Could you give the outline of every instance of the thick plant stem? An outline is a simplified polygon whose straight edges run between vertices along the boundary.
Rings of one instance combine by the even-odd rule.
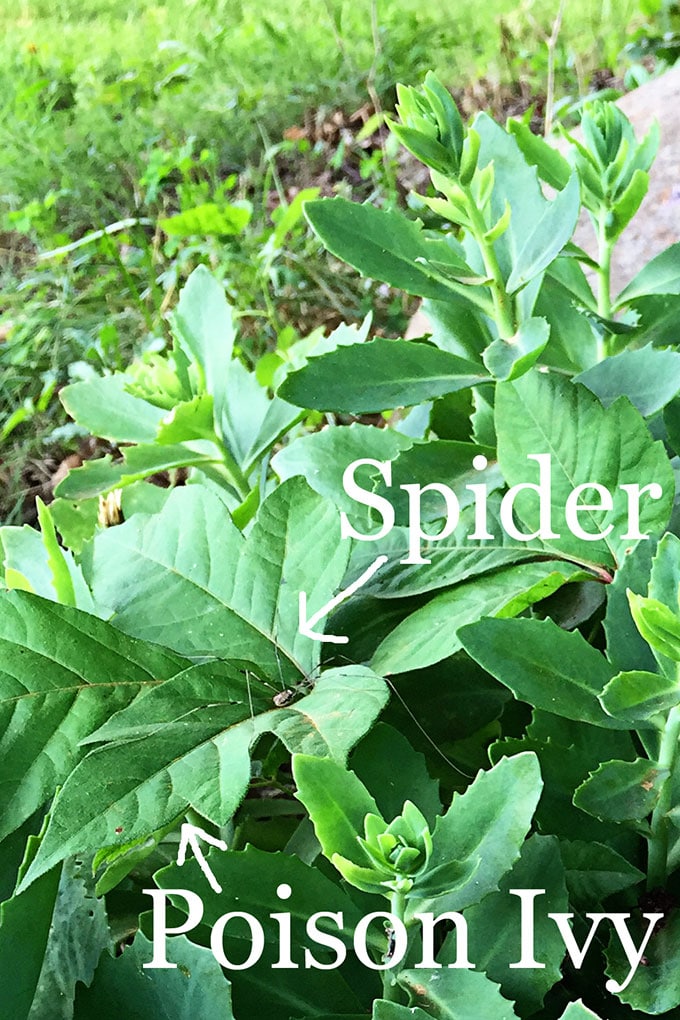
[[[677,759],[680,736],[680,706],[676,706],[669,712],[662,736],[658,760],[662,767],[669,770],[670,774],[664,782],[659,799],[652,815],[648,860],[648,889],[653,889],[664,885],[667,876],[668,837],[670,823],[667,814],[671,806],[673,771]]]
[[[606,212],[600,214],[598,225],[598,314],[604,318],[610,319],[612,312],[611,297],[611,265],[612,243],[607,239],[605,221]]]
[[[472,233],[479,247],[487,274],[490,279],[490,288],[493,302],[495,322],[501,339],[508,341],[515,335],[516,329],[513,313],[512,299],[505,288],[505,284],[492,242],[486,239],[487,227],[483,217],[469,189],[465,187],[464,191],[467,199],[467,211]]]
[[[401,1003],[403,1002],[403,993],[396,981],[396,976],[401,966],[397,964],[394,969],[388,969],[382,972],[383,986],[383,997],[386,1001]],[[403,923],[405,914],[406,904],[406,896],[403,892],[393,891],[390,898],[390,912]],[[388,945],[388,954],[390,951],[391,946]],[[386,958],[384,962],[389,962]]]

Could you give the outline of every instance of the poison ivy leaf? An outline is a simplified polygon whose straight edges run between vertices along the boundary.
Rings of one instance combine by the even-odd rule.
[[[484,898],[480,903],[468,908],[464,914],[468,929],[469,959],[493,981],[499,984],[502,994],[515,1002],[521,1015],[530,1015],[540,1008],[549,989],[561,979],[560,966],[565,953],[564,942],[548,914],[552,912],[566,912],[569,908],[563,870],[557,838],[534,835],[522,845],[519,859],[500,882],[499,891]],[[519,960],[518,933],[521,929],[521,901],[511,890],[540,889],[545,893],[536,900],[534,931],[535,960],[543,967],[540,971],[510,967]],[[455,933],[450,933],[436,961],[446,966],[456,960]]]
[[[403,485],[419,484],[423,490],[420,497],[420,520],[424,522],[443,519],[446,515],[446,504],[441,492],[427,487],[434,484],[445,485],[454,491],[459,508],[463,509],[474,503],[474,492],[466,487],[470,484],[485,485],[488,493],[501,488],[504,483],[493,449],[463,442],[447,440],[432,440],[413,444],[399,452],[391,467],[391,485],[387,486],[382,476],[376,476],[375,492],[382,497],[387,498],[394,508],[396,525],[408,525],[411,514],[411,500],[408,489],[403,489]],[[472,464],[476,456],[484,459],[480,462],[486,465],[478,469]]]
[[[356,414],[416,405],[427,400],[490,380],[477,365],[425,343],[378,338],[359,346],[339,348],[331,353],[312,358],[304,368],[287,376],[277,392],[282,398],[299,406],[324,411],[346,412]]]
[[[596,841],[567,840],[560,840],[560,851],[565,870],[565,878],[571,901],[575,906],[585,910],[591,910],[610,896],[639,883],[644,880],[644,873],[630,863],[612,848]]]
[[[577,377],[574,381],[583,384],[597,396],[605,408],[609,407],[619,396],[626,396],[644,417],[649,417],[663,408],[680,390],[680,354],[667,350],[658,350],[649,345],[639,350],[626,350],[599,363]]]
[[[68,778],[57,799],[42,845],[25,881],[29,883],[63,857],[86,848],[124,846],[170,823],[191,807],[218,826],[226,824],[244,796],[250,777],[249,748],[257,735],[268,730],[278,734],[291,751],[310,749],[316,754],[342,757],[373,721],[386,700],[385,684],[362,668],[330,671],[318,681],[317,690],[288,709],[272,708],[272,689],[246,668],[213,661],[197,665],[150,691],[101,727],[90,740],[114,740],[86,756]],[[338,703],[342,697],[354,700],[350,717],[338,713]]]
[[[93,616],[21,592],[0,593],[0,784],[4,792],[0,820],[0,839],[15,829],[51,796],[56,786],[61,785],[82,755],[78,743],[135,696],[140,688],[177,673],[182,667],[182,660],[171,653],[128,637]]]
[[[641,821],[650,814],[659,798],[662,787],[670,771],[656,762],[638,758],[633,762],[610,761],[604,763],[575,791],[574,802],[576,806],[600,819],[618,822]]]
[[[156,1020],[195,1020],[199,1017],[219,1016],[221,1020],[233,1020],[230,987],[211,951],[190,941],[183,935],[167,939],[167,959],[172,969],[144,969],[152,958],[152,945],[139,931],[132,944],[116,959],[107,954],[103,956],[90,988],[79,986],[75,1006],[74,1020],[89,1020],[95,1016],[103,1020],[113,1020],[118,1017],[152,1017]]]
[[[353,576],[357,576],[366,569],[378,554],[388,555],[388,561],[362,588],[362,594],[370,594],[383,598],[401,597],[420,594],[439,588],[451,586],[483,574],[524,561],[547,555],[542,542],[521,542],[510,537],[502,527],[499,517],[499,501],[492,495],[488,501],[487,523],[489,531],[494,537],[488,540],[469,538],[475,531],[475,508],[470,506],[461,512],[459,524],[451,534],[441,539],[423,539],[421,546],[423,559],[431,561],[423,564],[412,564],[401,562],[409,557],[410,539],[407,529],[395,525],[386,537],[377,541],[356,543],[351,553],[349,572]]]
[[[483,899],[486,895],[497,890],[502,877],[512,866],[518,856],[540,795],[542,784],[536,755],[529,753],[501,760],[492,770],[480,773],[463,794],[456,794],[446,814],[438,819],[433,835],[433,845],[427,871],[411,892],[408,903],[409,914],[427,911],[460,910]],[[474,864],[479,862],[466,883],[449,894],[441,892],[446,888],[446,877],[452,865]]]
[[[509,485],[538,481],[539,466],[529,455],[549,454],[550,480],[551,528],[559,538],[543,539],[548,547],[591,561],[618,565],[637,540],[626,536],[631,523],[628,495],[619,488],[623,483],[638,486],[653,483],[663,491],[659,500],[643,493],[639,507],[640,534],[661,533],[670,515],[674,491],[671,467],[661,444],[652,440],[641,415],[623,398],[606,410],[587,389],[556,377],[533,372],[514,382],[498,384],[496,395],[496,424],[499,462]],[[585,533],[603,538],[577,538],[564,516],[568,496],[576,486],[595,483],[611,492],[612,510],[581,510],[577,521]],[[519,491],[513,507],[531,533],[540,528],[539,501],[536,491]],[[602,505],[598,496],[585,489],[583,501]]]
[[[333,506],[311,491],[300,478],[280,485],[263,504],[247,540],[236,528],[222,502],[202,485],[175,489],[159,515],[140,515],[95,537],[92,587],[96,599],[112,608],[117,628],[192,655],[238,658],[258,663],[268,676],[282,676],[283,683],[298,682],[312,671],[318,663],[319,643],[298,633],[298,592],[306,591],[310,613],[325,605],[339,585],[346,566],[347,544],[340,541],[339,515]]]
[[[360,271],[364,276],[385,282],[396,288],[418,296],[444,300],[451,296],[451,290],[446,284],[437,279],[427,265],[432,253],[419,223],[408,220],[402,213],[389,211],[336,198],[332,200],[321,200],[305,203],[305,214],[312,227],[330,252]],[[460,276],[472,276],[472,272],[460,258]]]
[[[511,1005],[501,994],[499,987],[480,972],[465,969],[455,970],[442,969],[433,971],[413,970],[403,970],[399,975],[399,984],[409,992],[413,1007],[424,1007],[426,1014],[441,1020],[478,1020],[483,1016],[485,1020],[514,1020],[517,1016]]]
[[[550,713],[612,729],[628,729],[628,725],[607,715],[597,698],[615,673],[603,655],[585,641],[579,631],[565,632],[549,619],[542,621],[529,619],[501,620],[484,619],[465,627],[459,634],[464,649],[490,673],[512,690],[516,697]]]
[[[459,651],[462,646],[458,633],[461,628],[486,616],[508,617],[517,615],[529,606],[550,595],[566,582],[583,576],[582,572],[558,561],[541,561],[508,568],[458,585],[450,590],[436,596],[395,626],[379,646],[372,660],[372,667],[381,674],[396,674],[433,664]]]
[[[115,442],[132,442],[139,443],[152,442],[155,438],[159,424],[166,413],[164,409],[128,392],[127,388],[133,379],[122,372],[100,378],[96,377],[64,387],[60,392],[60,399],[66,410],[76,422],[95,436]]]

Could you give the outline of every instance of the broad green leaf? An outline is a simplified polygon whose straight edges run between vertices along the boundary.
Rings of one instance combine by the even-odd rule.
[[[611,584],[606,585],[607,607],[603,625],[607,641],[607,658],[617,670],[656,670],[656,662],[647,642],[643,639],[634,623],[630,610],[627,593],[630,590],[643,595],[647,592],[656,540],[652,538],[648,541],[639,543],[624,559]]]
[[[560,843],[560,851],[565,870],[565,878],[570,897],[574,905],[585,910],[591,910],[612,895],[639,883],[645,878],[644,873],[630,863],[612,848],[596,841],[570,840],[562,839]]]
[[[439,793],[439,783],[428,774],[425,756],[416,752],[399,730],[381,721],[366,735],[353,751],[350,761],[351,769],[368,788],[375,791],[374,795],[380,812],[384,818],[391,819],[400,814],[405,801],[409,800],[421,810],[430,825],[434,825],[435,818],[441,813],[441,803]],[[395,769],[395,761],[399,767]]]
[[[493,163],[493,184],[488,214],[488,222],[496,223],[504,213],[507,202],[511,210],[509,227],[493,244],[505,280],[510,279],[516,266],[529,264],[528,258],[527,239],[535,235],[536,227],[550,208],[550,204],[543,194],[535,167],[528,164],[514,137],[508,133],[487,114],[483,112],[475,117],[472,126],[482,139],[477,166],[481,169]],[[535,295],[530,295],[531,287],[525,291],[518,294],[524,318],[532,314],[532,305]],[[519,285],[516,272],[512,283]]]
[[[305,215],[316,233],[329,251],[358,270],[364,276],[385,282],[396,288],[418,296],[444,300],[451,294],[449,287],[428,270],[427,263],[434,253],[428,244],[420,223],[409,220],[400,212],[384,210],[348,201],[342,198],[307,202],[304,207]],[[462,275],[473,275],[461,258],[459,268]]]
[[[628,724],[632,729],[653,728],[662,728],[667,711],[680,702],[680,685],[677,678],[661,674],[642,671],[621,672],[613,677],[599,697],[600,702],[610,715]]]
[[[380,815],[377,804],[366,788],[354,773],[327,759],[317,758],[306,755],[295,755],[293,759],[293,774],[297,790],[296,795],[308,811],[324,855],[330,860],[336,854],[366,867],[366,858],[357,838],[364,835],[364,820],[367,814]]]
[[[469,535],[475,532],[475,512],[472,506],[461,511],[459,524],[450,535],[442,539],[423,540],[421,547],[423,558],[431,562],[423,564],[407,564],[400,561],[409,557],[409,535],[407,529],[395,526],[385,538],[378,541],[356,543],[352,550],[349,570],[353,576],[359,576],[379,554],[388,555],[388,561],[362,588],[362,594],[372,594],[386,598],[414,595],[453,585],[483,574],[546,554],[545,546],[539,542],[522,542],[511,538],[503,528],[499,518],[499,500],[493,495],[489,498],[487,519],[489,532],[494,536],[492,540],[470,539]]]
[[[493,981],[499,984],[502,994],[515,1002],[522,1015],[530,1015],[539,1009],[547,992],[561,977],[561,963],[565,953],[564,944],[557,928],[548,916],[549,912],[565,912],[569,909],[564,870],[561,861],[557,838],[534,835],[522,845],[519,859],[500,882],[499,891],[484,898],[480,903],[468,908],[464,914],[468,929],[469,959]],[[534,944],[536,961],[544,967],[539,971],[509,967],[519,959],[518,933],[521,929],[521,901],[509,890],[542,889],[545,893],[535,900]],[[448,936],[437,961],[445,965],[456,960],[454,933]]]
[[[150,402],[130,393],[127,388],[132,379],[121,372],[114,375],[91,379],[64,387],[60,392],[60,399],[66,410],[76,422],[95,436],[117,442],[152,442],[156,436],[157,429],[166,411]]]
[[[381,999],[374,1001],[373,1005],[372,1020],[427,1020],[432,1014],[424,1011],[418,1007],[408,1007]],[[341,1020],[338,1016],[337,1020]]]
[[[0,819],[0,839],[15,829],[51,796],[56,786],[63,783],[83,753],[78,744],[114,712],[130,701],[141,687],[177,673],[183,666],[182,660],[171,653],[129,637],[91,615],[23,593],[0,593],[0,784],[4,792]]]
[[[533,372],[512,383],[499,383],[496,393],[496,424],[499,462],[509,486],[539,481],[539,463],[528,456],[549,455],[551,528],[560,538],[544,539],[546,546],[591,562],[619,564],[637,540],[625,537],[631,524],[628,494],[619,487],[624,484],[659,486],[663,495],[656,500],[643,493],[639,501],[639,527],[641,535],[662,531],[670,514],[674,489],[671,468],[662,445],[653,441],[641,416],[625,398],[604,409],[595,396],[584,387],[549,374]],[[597,483],[611,493],[612,510],[582,510],[577,521],[585,533],[597,537],[586,539],[574,535],[565,518],[565,503],[576,486]],[[515,510],[531,534],[540,527],[538,492],[522,489],[514,501]],[[587,489],[581,493],[580,503],[602,505],[598,494]]]
[[[576,377],[575,381],[583,384],[597,396],[605,408],[609,407],[619,396],[626,396],[644,417],[649,417],[663,408],[680,390],[680,354],[666,350],[658,350],[649,345],[639,350],[628,350],[608,358]]]
[[[94,612],[94,604],[81,570],[69,551],[60,549],[53,531],[47,530],[42,533],[26,525],[20,528],[11,526],[0,528],[0,547],[4,552],[4,581],[7,587],[29,592],[50,600],[68,604],[76,604],[85,611]],[[55,586],[55,565],[57,572],[59,592]]]
[[[98,496],[91,499],[75,502],[57,498],[50,505],[50,511],[56,527],[66,548],[76,555],[81,553],[84,545],[93,535],[97,526],[99,509]]]
[[[628,729],[628,725],[607,715],[597,699],[615,672],[602,654],[588,644],[578,631],[568,632],[561,629],[549,618],[542,621],[530,619],[502,620],[484,619],[465,628],[460,632],[460,639],[465,650],[490,673],[512,690],[516,697],[550,713],[612,729]]]
[[[409,491],[401,486],[419,484],[423,490],[420,496],[420,520],[424,522],[443,519],[446,515],[446,504],[440,491],[426,489],[434,483],[446,486],[454,491],[459,508],[464,509],[474,502],[474,494],[466,487],[470,484],[482,484],[491,492],[502,487],[504,483],[493,449],[463,442],[439,439],[416,443],[401,451],[393,462],[391,469],[391,485],[387,486],[383,478],[372,469],[377,483],[374,487],[376,493],[388,499],[394,508],[396,525],[408,525],[411,515]],[[479,470],[473,466],[474,457],[483,457],[488,465]]]
[[[670,912],[662,925],[657,924],[645,950],[645,965],[639,967],[627,987],[616,995],[620,1000],[645,1015],[657,1015],[675,1012],[680,1003],[680,913],[677,909]],[[606,953],[607,959],[606,975],[620,984],[624,982],[630,971],[630,967],[617,936],[613,931]],[[634,910],[628,925],[634,945],[640,945],[648,925],[640,911]],[[645,910],[649,913],[664,913],[664,908],[653,908]]]
[[[574,172],[564,188],[547,204],[541,216],[535,221],[527,232],[523,245],[517,253],[511,273],[507,280],[506,287],[509,294],[513,294],[546,269],[571,238],[578,219],[580,208],[580,193],[578,176]]]
[[[414,888],[408,902],[409,915],[425,911],[460,910],[480,901],[491,892],[495,892],[503,875],[512,867],[531,824],[533,813],[540,795],[542,784],[536,755],[529,753],[502,760],[489,771],[480,773],[463,794],[455,794],[447,813],[438,819],[433,835],[433,847],[427,871]],[[453,863],[459,866],[472,864],[475,868],[466,884],[449,894],[441,894],[447,885],[446,877]]]
[[[236,528],[222,502],[202,485],[175,489],[157,516],[140,515],[95,537],[92,586],[97,600],[113,609],[118,628],[191,655],[237,658],[259,663],[267,676],[283,676],[283,683],[296,682],[310,673],[318,663],[319,643],[298,633],[298,592],[306,591],[310,614],[325,606],[341,583],[349,545],[340,541],[339,515],[333,506],[311,491],[300,478],[280,485],[263,504],[247,540]]]
[[[248,669],[214,661],[192,667],[139,698],[136,702],[104,724],[88,741],[114,740],[88,754],[67,780],[56,802],[48,829],[27,881],[33,880],[55,861],[80,848],[125,845],[169,824],[190,806],[218,826],[226,824],[245,794],[250,776],[249,748],[258,734],[270,731],[278,734],[291,751],[305,751],[343,758],[354,742],[366,731],[386,701],[386,685],[360,667],[331,671],[318,681],[317,690],[287,709],[275,709],[272,696],[275,691]],[[353,699],[352,711],[340,717],[342,700]]]
[[[341,885],[326,875],[318,867],[305,864],[296,856],[279,852],[272,853],[250,846],[242,851],[211,851],[207,858],[210,868],[223,891],[220,895],[210,890],[204,873],[194,858],[182,865],[172,864],[155,874],[154,879],[160,888],[189,890],[199,895],[204,903],[203,923],[212,927],[224,913],[231,911],[247,911],[260,920],[267,941],[276,944],[280,934],[278,922],[270,916],[284,910],[291,918],[291,941],[292,959],[303,966],[302,947],[314,948],[306,930],[309,917],[322,910],[342,914],[342,925],[320,918],[319,929],[335,934],[350,946],[355,928],[361,917],[361,911]],[[250,939],[247,926],[234,925],[228,933],[237,939]],[[186,899],[182,896],[171,896],[171,900],[177,908],[186,913]],[[384,942],[377,930],[371,935],[373,948],[384,949]],[[276,893],[282,883],[291,887],[291,896],[285,900]]]
[[[617,305],[622,305],[638,297],[644,297],[651,294],[665,294],[680,295],[680,242],[674,244],[648,262],[644,267],[617,297]]]
[[[304,477],[312,489],[335,503],[338,508],[353,515],[360,512],[360,506],[346,494],[342,484],[342,477],[347,467],[356,460],[367,458],[380,461],[393,461],[401,449],[409,445],[410,441],[392,430],[354,423],[344,427],[331,427],[298,438],[278,451],[272,459],[272,466],[282,482],[299,475]],[[367,465],[356,470],[355,477],[358,484],[370,491],[374,487],[371,480],[377,469]],[[428,443],[423,449],[430,449]]]
[[[680,613],[677,604],[674,611],[657,599],[649,598],[629,592],[629,602],[632,616],[642,636],[650,645],[661,661],[668,659],[674,664],[680,662]],[[675,676],[674,668],[671,675]]]
[[[633,762],[610,761],[604,763],[575,791],[574,802],[576,806],[600,819],[617,822],[640,821],[650,814],[659,798],[662,787],[670,771],[656,762],[638,758]]]
[[[208,394],[202,394],[190,400],[176,404],[161,420],[156,438],[160,446],[170,446],[187,442],[198,439],[205,439],[217,442],[213,421],[213,398]]]
[[[3,1008],[12,1020],[28,1020],[40,977],[45,953],[47,949],[60,879],[60,868],[54,868],[24,892],[16,895],[0,906],[0,975],[3,991]]]
[[[544,276],[532,314],[547,319],[550,325],[550,339],[541,357],[541,363],[571,373],[586,370],[598,362],[600,342],[592,319],[583,313],[583,309],[591,307],[594,300],[592,294],[582,296],[574,291],[574,260],[561,257],[554,262]],[[580,267],[576,267],[576,273],[583,277]]]
[[[304,368],[287,376],[277,392],[283,399],[302,407],[325,411],[345,412],[356,414],[416,405],[424,401],[490,380],[477,365],[425,343],[377,338],[372,341],[355,347],[341,347],[331,353],[312,358]]]
[[[670,345],[677,345],[679,336],[678,317],[680,310],[680,294],[651,294],[646,296],[638,297],[631,301],[627,311],[628,316],[633,315],[637,321],[635,332],[636,345],[651,343],[656,347],[664,347]]]
[[[462,583],[435,597],[396,626],[381,643],[371,662],[372,668],[383,674],[396,674],[435,663],[457,652],[462,646],[458,633],[461,628],[486,616],[515,616],[534,603],[550,595],[569,580],[586,576],[571,566],[557,561],[541,561],[512,567]]]
[[[524,156],[529,164],[537,167],[539,176],[554,188],[561,190],[565,187],[572,173],[572,169],[569,163],[559,151],[542,137],[534,133],[528,126],[519,120],[508,118],[506,129],[516,140]]]
[[[413,1008],[424,1007],[426,1014],[441,1020],[481,1020],[514,1020],[517,1016],[510,1003],[501,994],[499,987],[479,971],[465,970],[414,970],[402,970],[398,978],[399,984],[409,992]]]
[[[628,185],[612,207],[607,218],[605,229],[606,239],[611,242],[617,240],[625,228],[632,219],[638,210],[647,193],[649,184],[649,173],[639,168],[634,171]]]
[[[257,380],[255,373],[247,371],[240,361],[234,360],[230,366],[221,416],[216,423],[233,456],[242,469],[247,473],[255,463],[294,423],[301,415],[300,409],[289,404],[277,397],[271,398]]]
[[[550,326],[547,320],[541,317],[531,317],[521,323],[515,335],[509,340],[498,339],[489,345],[483,356],[484,363],[493,376],[499,380],[510,380],[520,377],[534,365],[546,347],[550,336]]]
[[[157,1020],[196,1020],[200,1017],[220,1016],[220,1020],[233,1020],[230,986],[210,949],[197,945],[183,935],[167,939],[167,961],[175,966],[170,969],[144,969],[153,957],[152,944],[138,931],[132,944],[116,959],[106,953],[102,958],[90,988],[79,986],[75,1005],[74,1020],[90,1020],[94,1017],[106,1020],[115,1016],[128,1018],[141,1017]]]
[[[57,892],[49,937],[38,982],[28,1020],[43,1020],[48,1016],[57,1020],[71,1020],[73,1013],[73,1001],[77,983],[89,984],[92,980],[102,951],[109,946],[111,940],[104,902],[94,896],[94,882],[91,874],[90,861],[70,859],[64,862]]]
[[[95,460],[87,461],[79,468],[72,470],[58,485],[54,493],[67,500],[83,500],[105,494],[116,488],[129,485],[156,473],[181,467],[214,463],[221,459],[217,446],[200,440],[193,448],[186,445],[163,446],[155,445],[140,445],[128,447],[123,450],[123,460],[114,462],[109,454]]]
[[[570,1003],[564,1013],[561,1015],[560,1020],[602,1020],[599,1016],[586,1007],[580,999],[578,1001]]]
[[[202,237],[214,235],[219,236],[238,235],[244,231],[252,217],[252,208],[249,203],[220,205],[213,203],[204,203],[171,216],[159,219],[159,225],[166,234],[183,238],[198,235]]]
[[[652,562],[649,583],[648,595],[662,603],[672,611],[677,612],[680,607],[680,539],[674,534],[668,533],[662,536],[656,548]]]

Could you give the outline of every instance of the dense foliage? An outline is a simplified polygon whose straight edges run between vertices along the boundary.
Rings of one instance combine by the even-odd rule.
[[[421,89],[400,89],[396,137],[430,169],[434,192],[420,199],[421,220],[339,198],[306,202],[305,216],[328,249],[369,277],[424,298],[433,334],[416,341],[370,337],[370,322],[299,340],[276,353],[264,379],[238,358],[237,327],[222,285],[202,266],[189,278],[172,317],[173,349],[145,356],[128,369],[63,389],[63,404],[80,425],[122,447],[122,459],[94,459],[64,478],[53,505],[39,507],[40,528],[1,528],[4,587],[0,595],[2,758],[0,958],[7,1015],[32,1018],[118,1016],[324,1018],[619,1018],[672,1013],[680,1006],[678,950],[680,555],[673,475],[680,446],[680,355],[673,349],[680,298],[677,245],[645,266],[620,295],[610,292],[610,253],[644,196],[656,144],[654,133],[641,142],[617,108],[593,103],[565,159],[518,122],[504,129],[483,113],[466,127],[447,91],[430,75]],[[594,913],[630,914],[635,945],[642,944],[641,910],[665,915],[633,976],[618,928],[597,927],[582,967],[550,914],[568,916],[578,946],[584,946]],[[344,918],[333,934],[348,951],[334,970],[303,968],[310,916],[330,911]],[[173,890],[167,961],[177,969],[151,969],[151,891]],[[187,820],[227,845],[207,857],[219,892],[196,860],[177,864],[179,828]],[[535,920],[536,967],[518,968],[519,889],[542,890]],[[246,910],[262,924],[268,944],[253,966],[235,969],[249,954],[250,929],[233,925],[214,942],[220,916]],[[418,917],[456,911],[468,924],[470,968],[448,966],[464,956],[459,924],[442,924],[428,956]],[[512,527],[502,507],[509,488],[544,483],[539,455],[550,455],[550,527],[534,491],[517,492]],[[362,917],[388,908],[407,934],[374,923],[366,937],[367,965],[352,939]],[[334,602],[325,642],[300,625],[300,592],[313,613]],[[597,230],[597,256],[592,259],[570,242],[583,207]],[[280,964],[282,883],[289,886],[291,966]],[[613,495],[593,503],[582,489],[576,529],[565,511],[572,490],[596,483]],[[387,559],[346,601],[334,600],[381,555]],[[365,502],[350,497],[344,471],[356,461]],[[655,485],[633,522],[629,490]],[[448,527],[445,487],[458,498],[460,526]],[[201,897],[202,917],[186,920],[192,893]],[[162,489],[145,481],[161,471],[175,483]],[[475,483],[487,493],[482,531]]]

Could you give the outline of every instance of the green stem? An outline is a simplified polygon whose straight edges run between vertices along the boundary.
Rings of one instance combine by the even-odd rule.
[[[475,201],[469,188],[463,188],[467,201],[467,211],[472,233],[479,247],[487,274],[491,279],[490,286],[494,310],[494,317],[501,339],[508,341],[515,335],[516,329],[514,319],[512,297],[506,292],[505,283],[492,242],[486,239],[487,227],[484,218]]]
[[[598,314],[604,318],[610,319],[612,314],[611,293],[611,259],[613,246],[606,236],[606,223],[607,211],[603,210],[600,214],[598,224]]]
[[[386,970],[382,972],[383,989],[383,997],[386,1001],[401,1003],[403,1002],[403,994],[396,980],[396,976],[400,969],[399,964],[393,969]],[[404,920],[406,907],[406,896],[404,892],[393,891],[390,898],[390,912],[403,923],[405,924]]]
[[[661,767],[670,771],[668,778],[664,781],[658,801],[652,815],[648,857],[648,889],[653,889],[665,885],[667,874],[667,864],[670,821],[667,816],[671,805],[673,782],[673,773],[676,762],[680,737],[680,706],[676,706],[669,712],[661,738],[658,760]]]

